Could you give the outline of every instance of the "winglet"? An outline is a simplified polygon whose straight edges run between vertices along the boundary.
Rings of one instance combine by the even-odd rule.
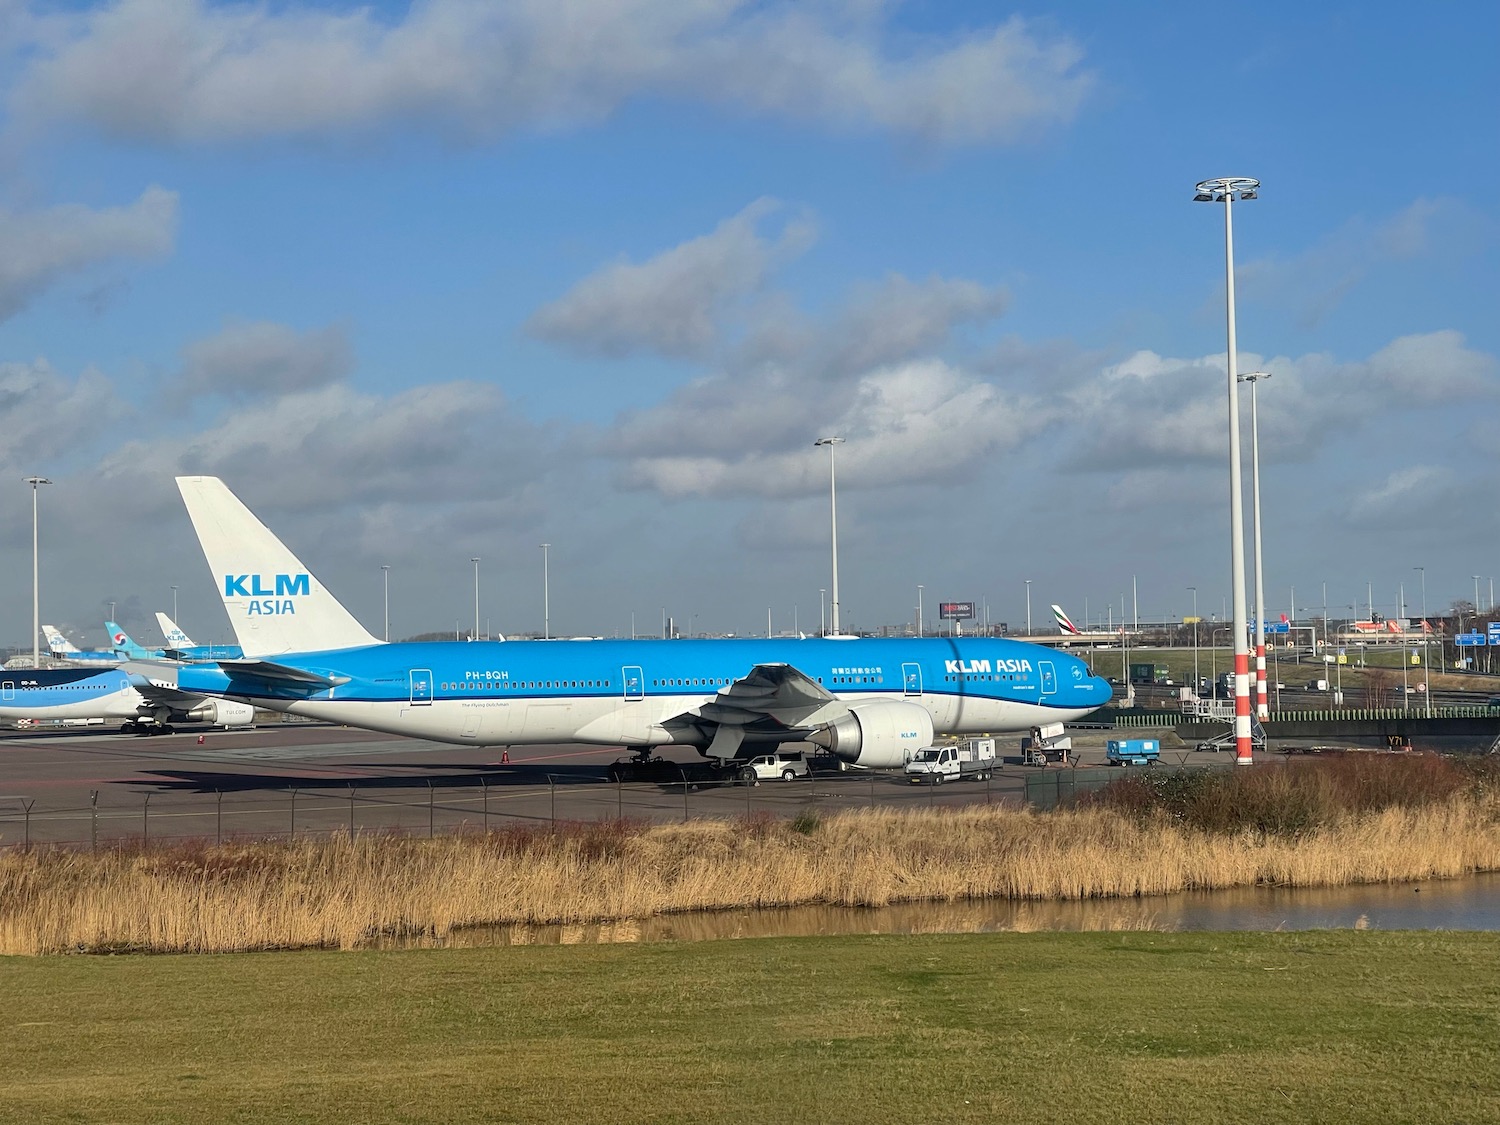
[[[217,477],[178,477],[177,483],[246,659],[365,646],[383,643],[369,633],[280,541]]]

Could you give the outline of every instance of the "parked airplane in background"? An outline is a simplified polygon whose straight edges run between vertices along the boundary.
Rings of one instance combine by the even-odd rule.
[[[751,756],[776,743],[808,740],[848,763],[872,767],[899,767],[937,735],[1020,730],[1081,717],[1110,701],[1112,689],[1077,658],[1019,641],[980,638],[382,643],[365,630],[293,554],[215,477],[181,477],[177,482],[245,656],[178,669],[183,689],[374,730],[455,743],[482,745],[585,743],[629,747],[644,758],[657,746],[686,744],[719,761]]]
[[[79,650],[53,625],[44,625],[42,630],[54,659],[74,665],[118,664],[123,658],[113,650]]]
[[[165,613],[157,612],[156,617],[167,645],[166,654],[171,659],[189,661],[229,659],[240,659],[244,653],[239,645],[197,645]]]
[[[164,649],[147,649],[137,643],[115,622],[106,622],[105,625],[113,643],[115,652],[124,660],[145,660],[162,659],[167,656]]]
[[[244,703],[210,698],[180,690],[175,681],[176,667],[122,664],[107,670],[76,668],[0,671],[0,718],[24,724],[53,720],[123,720],[119,729],[125,733],[173,733],[172,722],[201,722],[225,726],[248,726],[253,722],[254,708]]]

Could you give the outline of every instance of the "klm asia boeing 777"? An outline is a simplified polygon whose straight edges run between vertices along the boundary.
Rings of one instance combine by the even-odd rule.
[[[644,756],[661,745],[687,745],[719,761],[752,754],[768,744],[805,740],[822,746],[846,762],[869,767],[899,767],[936,735],[1018,730],[1084,716],[1109,701],[1112,688],[1076,658],[1022,642],[974,638],[651,641],[522,641],[455,643],[382,643],[370,635],[218,478],[184,477],[177,481],[245,656],[179,668],[179,683],[184,689],[368,729],[461,744],[587,743],[631,748]]]

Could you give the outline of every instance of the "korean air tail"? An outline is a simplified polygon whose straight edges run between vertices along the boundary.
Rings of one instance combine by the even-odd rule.
[[[136,643],[116,622],[106,621],[105,626],[112,643],[115,653],[129,660],[138,660],[161,656],[160,650],[153,652]]]
[[[244,504],[216,477],[180,477],[176,480],[245,657],[251,659],[286,654],[382,644],[370,634]]]
[[[1079,629],[1071,621],[1060,605],[1054,604],[1051,607],[1057,624],[1061,632],[1072,635],[1081,635]]]
[[[172,619],[162,612],[156,612],[156,618],[168,648],[180,650],[195,647],[193,642],[177,625]]]
[[[56,656],[62,657],[80,652],[54,625],[43,625],[43,632],[51,652]]]

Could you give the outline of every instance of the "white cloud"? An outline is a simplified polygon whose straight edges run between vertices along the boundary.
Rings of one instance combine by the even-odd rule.
[[[14,115],[35,123],[78,119],[115,136],[166,143],[368,131],[404,122],[430,123],[453,134],[485,139],[520,128],[560,127],[603,119],[636,96],[668,97],[790,118],[841,129],[883,130],[937,145],[1002,141],[1071,119],[1092,86],[1077,46],[1063,37],[1044,37],[1020,19],[942,39],[897,33],[884,4],[860,8],[752,3],[748,0],[429,0],[388,21],[372,8],[332,11],[302,5],[207,4],[200,0],[120,0],[72,14],[37,16],[12,101]]]
[[[812,238],[811,224],[804,219],[789,221],[773,242],[761,237],[756,226],[779,207],[773,200],[761,199],[720,224],[712,233],[691,239],[642,263],[618,262],[600,269],[577,284],[569,293],[536,311],[526,326],[530,334],[583,353],[618,357],[644,350],[680,358],[709,354],[720,339],[722,318],[736,301],[759,290],[775,262],[800,252]]]
[[[0,444],[0,469],[11,475],[47,471],[47,463],[68,458],[77,446],[88,445],[128,411],[104,376],[91,368],[72,381],[57,372],[43,358],[30,363],[0,363],[0,432],[5,438]]]
[[[184,369],[169,385],[170,392],[188,395],[219,393],[234,397],[264,396],[313,388],[346,376],[352,368],[352,353],[343,329],[333,326],[301,333],[286,325],[269,322],[231,322],[217,334],[190,343],[183,349]]]
[[[681,442],[657,443],[647,438],[637,417],[620,481],[627,487],[651,489],[670,498],[693,496],[795,497],[826,486],[829,454],[811,445],[818,436],[838,435],[846,439],[835,451],[841,487],[857,490],[957,478],[973,462],[1019,446],[1032,431],[1037,415],[1037,404],[1023,397],[1005,394],[995,385],[933,358],[870,372],[851,382],[814,395],[780,396],[781,426],[769,429],[745,426],[745,416],[776,397],[762,381],[720,385],[721,395],[700,415],[693,400],[674,400],[649,422],[649,430],[700,435],[696,452],[683,452]]]
[[[93,209],[74,203],[26,213],[0,210],[0,321],[12,316],[44,290],[66,276],[120,258],[147,259],[165,256],[172,251],[177,221],[177,194],[154,186],[147,189],[135,203],[122,207]]]
[[[1377,269],[1390,263],[1407,262],[1451,248],[1461,253],[1475,241],[1476,232],[1493,224],[1461,201],[1448,198],[1421,198],[1392,215],[1375,221],[1359,215],[1300,253],[1285,258],[1265,257],[1245,262],[1235,269],[1242,296],[1291,307],[1297,311],[1300,325],[1314,328],[1340,304],[1345,296]]]

